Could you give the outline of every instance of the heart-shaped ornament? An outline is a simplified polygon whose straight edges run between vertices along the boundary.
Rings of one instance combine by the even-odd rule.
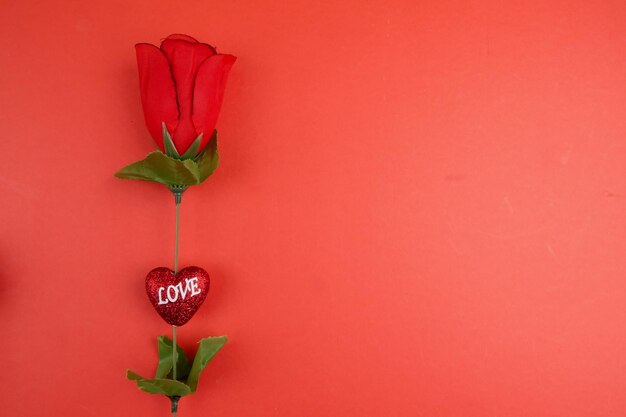
[[[171,325],[181,326],[189,321],[203,303],[208,293],[210,281],[208,273],[200,267],[190,266],[181,270],[176,274],[168,268],[162,267],[156,268],[149,272],[146,278],[146,292],[151,303],[162,318]]]

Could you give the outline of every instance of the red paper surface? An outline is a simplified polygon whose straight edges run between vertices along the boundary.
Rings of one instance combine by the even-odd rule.
[[[202,309],[177,335],[190,354],[201,336],[228,334],[229,342],[204,372],[196,395],[181,401],[179,416],[377,417],[626,416],[626,77],[626,4],[622,1],[289,1],[4,1],[0,7],[2,161],[0,183],[3,200],[0,222],[1,414],[9,416],[168,416],[168,400],[140,392],[123,377],[127,367],[149,376],[156,368],[156,336],[172,331],[152,309],[144,293],[144,275],[156,266],[173,266],[174,199],[162,185],[116,180],[112,173],[152,150],[141,109],[134,43],[156,42],[171,33],[185,32],[239,58],[231,72],[219,121],[221,166],[206,183],[185,193],[181,209],[181,266],[198,265],[210,272],[212,289]]]

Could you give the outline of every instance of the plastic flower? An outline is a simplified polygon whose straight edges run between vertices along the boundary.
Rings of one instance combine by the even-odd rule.
[[[176,154],[194,158],[204,149],[214,132],[221,106],[228,74],[236,59],[233,55],[218,54],[214,47],[198,41],[190,36],[181,34],[174,34],[169,36],[161,43],[160,48],[148,43],[139,43],[135,45],[139,72],[141,98],[146,125],[153,139],[162,151],[168,151],[168,135],[175,146]]]

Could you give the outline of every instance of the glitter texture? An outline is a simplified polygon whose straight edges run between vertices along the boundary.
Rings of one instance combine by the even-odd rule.
[[[191,266],[181,270],[176,274],[168,268],[162,267],[156,268],[148,273],[145,284],[148,297],[155,309],[164,320],[171,325],[182,326],[190,320],[202,304],[208,294],[210,281],[208,273],[200,267]]]

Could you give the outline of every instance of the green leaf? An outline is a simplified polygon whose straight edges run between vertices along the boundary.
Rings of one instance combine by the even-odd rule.
[[[199,173],[199,178],[200,182],[205,181],[215,170],[219,164],[219,157],[217,145],[217,131],[214,132],[205,148],[199,156],[197,161],[198,165]]]
[[[210,337],[202,339],[199,343],[200,345],[195,357],[187,380],[187,384],[192,393],[196,391],[199,378],[202,372],[209,362],[223,346],[227,341],[227,336],[220,336],[218,337]]]
[[[178,396],[180,397],[191,394],[192,392],[189,386],[181,382],[168,379],[155,378],[147,379],[132,371],[128,370],[126,375],[127,379],[135,381],[138,388],[146,392],[153,394],[162,394],[170,397],[174,396]]]
[[[156,373],[154,378],[172,378],[172,361],[173,345],[172,340],[164,336],[158,336],[158,349],[159,361]],[[187,377],[191,368],[191,365],[185,353],[179,345],[177,345],[177,379],[182,380]]]
[[[148,154],[145,159],[131,164],[123,168],[115,174],[116,177],[124,179],[138,180],[158,182],[167,185],[195,185],[200,183],[200,176],[197,164],[191,160],[181,161],[170,157],[159,151],[155,151]]]
[[[194,141],[185,152],[184,154],[180,156],[180,159],[192,159],[196,157],[202,140],[203,134],[201,133]]]
[[[215,130],[209,142],[202,152],[197,157],[188,159],[181,160],[158,151],[151,152],[143,160],[135,162],[123,168],[116,173],[115,176],[122,179],[149,181],[161,183],[169,186],[173,185],[184,186],[197,185],[205,181],[215,170],[219,164],[219,157],[217,147],[217,133]],[[198,147],[201,135],[196,139]],[[192,148],[196,146],[196,142],[194,142],[188,151]]]
[[[166,127],[165,122],[162,122],[162,131],[164,147],[166,155],[175,158],[180,159],[180,156]]]

